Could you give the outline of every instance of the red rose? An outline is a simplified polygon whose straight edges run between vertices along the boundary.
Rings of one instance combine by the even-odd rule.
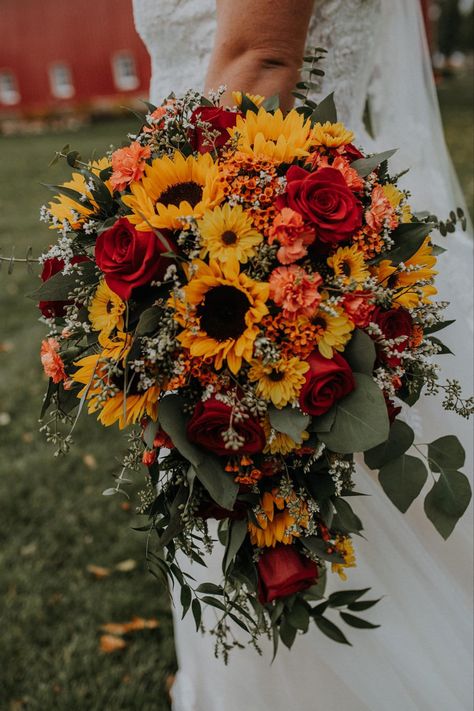
[[[38,307],[46,318],[63,317],[65,314],[65,307],[73,302],[69,301],[59,301],[43,300],[38,303]],[[64,267],[64,260],[55,257],[45,260],[41,274],[41,278],[43,283],[56,274],[62,271]],[[89,261],[88,257],[82,255],[76,255],[71,260],[71,265],[85,261]]]
[[[401,353],[408,347],[410,338],[413,331],[413,322],[409,312],[402,308],[392,309],[385,311],[378,307],[374,312],[371,320],[378,325],[386,339],[393,339],[404,336],[404,340],[398,344],[391,346],[389,350]],[[395,355],[388,355],[385,349],[379,346],[378,351],[378,355],[379,359],[391,367],[397,367],[401,362],[401,358]]]
[[[229,133],[227,129],[235,126],[237,117],[240,113],[228,111],[221,107],[199,107],[193,111],[191,118],[191,123],[195,124],[197,119],[198,120],[209,124],[209,132],[218,132],[219,134],[214,140],[212,144],[207,140],[205,135],[206,131],[202,128],[195,126],[190,133],[189,139],[193,150],[202,153],[210,152],[214,148],[221,148],[229,139]]]
[[[262,451],[266,443],[266,438],[262,427],[256,420],[250,417],[240,422],[233,422],[234,428],[244,441],[237,451],[225,447],[225,442],[222,435],[229,427],[232,408],[213,397],[198,403],[187,426],[187,433],[189,440],[214,453],[221,456],[229,456],[243,453],[254,454]]]
[[[306,374],[306,379],[299,396],[299,403],[302,410],[310,415],[319,416],[330,410],[333,404],[351,392],[356,387],[352,371],[346,360],[336,352],[331,360],[322,356],[318,351],[314,351],[309,357],[307,361],[310,367]]]
[[[307,171],[297,166],[291,166],[286,174],[287,185],[285,194],[279,197],[276,202],[278,208],[289,207],[302,215],[306,222],[315,226],[317,239],[328,245],[334,245],[349,240],[362,224],[362,205],[349,188],[342,174],[339,170],[329,167],[322,168],[313,173]]]
[[[364,158],[364,155],[351,143],[345,145],[335,149],[331,149],[331,152],[334,152],[334,154],[338,155],[342,154],[352,162],[359,159]]]
[[[275,599],[288,596],[306,589],[315,583],[318,575],[317,564],[297,551],[293,545],[281,545],[274,548],[265,549],[257,563],[258,575],[258,597],[262,604],[271,602]]]
[[[371,295],[366,292],[356,292],[345,294],[343,301],[344,310],[355,325],[360,328],[364,328],[368,326],[371,321],[371,317],[375,307],[373,303],[371,303],[370,298]]]
[[[209,519],[221,520],[225,519],[234,520],[242,520],[246,518],[247,514],[248,506],[243,503],[238,501],[236,502],[233,510],[226,509],[218,505],[211,501],[201,504],[197,512],[200,517],[206,520]]]
[[[385,401],[390,424],[392,424],[402,409],[401,406],[396,406],[392,399],[390,399],[385,393],[384,395]]]
[[[97,265],[104,274],[107,285],[124,300],[129,300],[133,289],[144,285],[163,276],[169,260],[161,256],[162,252],[169,251],[153,231],[142,232],[135,229],[128,219],[122,217],[113,226],[102,233],[96,239],[95,254]]]

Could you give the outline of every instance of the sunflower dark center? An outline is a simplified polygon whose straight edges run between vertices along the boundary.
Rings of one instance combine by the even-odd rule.
[[[108,314],[112,313],[113,307],[113,302],[110,300],[107,301],[106,310],[107,314]]]
[[[343,274],[347,277],[351,276],[351,267],[349,262],[345,261],[343,261],[341,267]]]
[[[327,325],[326,321],[323,318],[319,317],[318,317],[313,322],[315,326],[320,327],[323,329],[325,329]]]
[[[397,287],[398,277],[399,276],[395,273],[388,278],[387,285],[389,289],[393,289]]]
[[[237,236],[235,232],[230,230],[227,230],[222,233],[221,238],[222,242],[227,246],[235,244],[237,241]]]
[[[200,328],[210,337],[219,341],[224,341],[230,338],[237,339],[246,330],[245,315],[250,305],[250,301],[242,291],[232,286],[218,286],[209,290],[197,310],[197,314],[200,318]]]
[[[272,370],[269,374],[269,378],[274,382],[278,382],[284,379],[284,372],[278,371],[279,370],[272,369]]]
[[[157,202],[166,206],[172,205],[179,206],[180,203],[184,201],[188,202],[193,208],[202,200],[203,190],[202,186],[193,181],[188,181],[173,185],[168,188],[158,197]]]

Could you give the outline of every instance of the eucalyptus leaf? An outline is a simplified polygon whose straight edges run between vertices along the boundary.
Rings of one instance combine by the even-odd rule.
[[[363,529],[363,525],[359,517],[355,513],[350,505],[345,500],[340,497],[334,497],[333,503],[336,510],[336,514],[331,525],[336,529],[342,530],[348,533],[358,533]]]
[[[196,631],[199,631],[200,625],[201,625],[202,611],[201,605],[198,599],[194,597],[191,607],[196,627]]]
[[[330,432],[334,422],[336,416],[337,408],[335,404],[330,410],[322,415],[318,416],[312,417],[311,422],[308,428],[309,432],[321,433]]]
[[[388,439],[383,443],[374,448],[367,450],[364,454],[364,460],[368,467],[372,469],[379,469],[392,460],[404,454],[412,445],[414,441],[414,432],[406,423],[397,419],[391,425]]]
[[[432,522],[436,529],[444,539],[448,538],[454,529],[455,525],[466,509],[469,504],[472,495],[469,481],[463,473],[453,470],[447,470],[438,480],[427,495],[424,504],[424,509],[428,519]]]
[[[44,282],[33,292],[27,295],[28,297],[37,300],[63,301],[68,300],[72,291],[77,287],[79,283],[92,284],[99,281],[96,274],[95,265],[92,261],[85,261],[75,264],[72,272],[68,274],[56,273]]]
[[[334,93],[332,92],[320,102],[314,110],[311,116],[311,121],[312,125],[317,123],[324,124],[325,122],[336,123],[337,121],[337,111],[334,99]]]
[[[310,422],[310,416],[301,412],[299,409],[289,406],[279,409],[273,406],[269,406],[268,413],[271,426],[279,432],[286,434],[292,438],[298,445],[303,441],[301,436]]]
[[[376,356],[376,351],[373,339],[365,332],[360,329],[356,329],[353,334],[351,339],[344,349],[344,357],[351,367],[353,372],[362,373],[371,376],[373,372]]]
[[[219,586],[212,583],[202,583],[196,588],[196,592],[204,594],[217,595],[223,595],[224,593],[222,586]]]
[[[278,94],[269,97],[264,100],[262,104],[263,108],[264,108],[269,112],[273,112],[277,110],[279,108],[280,104],[280,99]]]
[[[381,390],[371,377],[360,373],[353,373],[357,388],[338,403],[333,427],[329,433],[321,433],[319,437],[329,449],[342,454],[366,451],[384,442],[388,438],[390,425],[388,417],[386,404]]]
[[[308,631],[309,624],[310,620],[309,610],[307,606],[301,601],[297,598],[295,602],[292,607],[287,614],[287,618],[289,623],[295,628],[300,630],[305,633]]]
[[[429,464],[432,471],[437,473],[442,472],[446,469],[452,469],[457,470],[464,466],[465,460],[465,451],[458,439],[453,435],[448,435],[437,439],[428,445],[428,454]]]
[[[425,465],[419,458],[404,454],[399,457],[390,461],[381,468],[379,472],[379,481],[385,493],[395,506],[403,513],[407,511],[413,501],[417,498],[426,482],[428,472]]]
[[[397,149],[393,149],[391,150],[385,151],[367,158],[361,158],[356,160],[351,163],[351,168],[355,169],[361,177],[366,177],[376,169],[382,162],[387,160],[394,155]]]
[[[135,333],[136,336],[141,336],[155,333],[159,328],[162,318],[162,311],[158,306],[153,306],[143,311],[138,322]]]
[[[143,440],[146,445],[149,449],[152,449],[154,440],[159,428],[158,422],[154,422],[153,420],[149,420],[143,432]]]

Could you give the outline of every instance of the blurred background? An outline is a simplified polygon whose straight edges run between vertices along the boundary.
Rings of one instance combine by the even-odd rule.
[[[131,529],[141,524],[126,497],[101,497],[102,490],[112,485],[123,440],[116,430],[108,430],[83,417],[75,432],[75,445],[67,457],[56,458],[37,428],[44,383],[38,356],[39,344],[46,331],[37,319],[34,303],[25,296],[36,287],[38,269],[17,263],[11,275],[5,263],[0,271],[0,598],[0,710],[17,711],[132,709],[164,711],[169,708],[167,691],[175,668],[171,620],[166,596],[145,568],[145,535]],[[55,152],[68,143],[85,158],[119,144],[137,125],[133,114],[124,110],[146,97],[150,74],[148,55],[134,29],[130,0],[21,0],[0,0],[0,246],[2,255],[24,257],[30,246],[35,256],[45,250],[52,237],[38,222],[39,207],[50,198],[44,183],[57,184],[68,177],[68,167],[60,163],[47,168]],[[471,211],[474,193],[473,156],[473,0],[422,1],[448,144]],[[102,625],[131,622],[136,616],[150,621],[147,626],[136,622],[123,630],[118,646],[104,640]],[[129,491],[134,501],[144,481],[140,473]]]

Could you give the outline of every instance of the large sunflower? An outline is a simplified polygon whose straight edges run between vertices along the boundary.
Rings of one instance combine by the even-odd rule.
[[[365,263],[365,254],[355,246],[338,248],[334,254],[327,259],[327,263],[332,269],[336,277],[340,277],[346,285],[354,282],[358,285],[362,285],[365,280],[369,275],[369,271]]]
[[[333,315],[324,309],[320,308],[312,322],[317,328],[316,341],[321,355],[327,358],[333,358],[334,350],[342,352],[346,344],[350,340],[354,325],[352,322],[345,314],[343,310],[337,307],[332,307],[332,309],[338,315]]]
[[[209,153],[202,155],[185,157],[177,150],[171,158],[167,156],[153,160],[152,164],[145,167],[145,174],[140,181],[134,182],[130,185],[131,195],[122,196],[122,200],[133,212],[127,216],[139,231],[149,231],[151,227],[176,229],[182,227],[182,217],[201,217],[207,209],[219,203],[223,197],[221,185],[218,179],[219,173],[218,167]]]
[[[211,211],[207,211],[198,223],[201,239],[202,248],[201,255],[202,259],[208,254],[211,259],[217,259],[221,262],[225,262],[234,255],[240,263],[246,263],[249,257],[255,256],[255,248],[264,238],[253,227],[251,218],[239,204],[233,207],[226,203],[223,207],[216,207]]]
[[[266,303],[269,293],[269,284],[254,281],[239,271],[239,263],[233,258],[220,265],[214,260],[208,265],[197,259],[193,264],[193,275],[188,283],[183,289],[183,300],[175,303],[172,298],[169,303],[176,308],[176,318],[185,327],[178,339],[184,347],[189,349],[192,357],[214,358],[214,364],[217,369],[222,367],[224,359],[232,372],[236,373],[240,370],[243,359],[249,362],[252,358],[253,345],[258,332],[257,325],[268,312]]]
[[[296,399],[305,381],[305,374],[309,368],[309,364],[294,357],[295,358],[281,359],[276,363],[269,365],[265,365],[260,361],[254,362],[248,373],[249,381],[257,381],[256,392],[258,396],[273,403],[278,408],[282,408],[290,402]]]
[[[351,143],[354,139],[354,133],[346,128],[342,122],[332,123],[328,121],[323,124],[319,123],[315,124],[312,130],[312,141],[313,145],[318,146],[332,147],[333,148]]]
[[[428,236],[418,251],[409,259],[404,262],[406,270],[401,271],[388,260],[383,260],[373,268],[373,274],[381,284],[395,291],[393,302],[408,309],[416,308],[421,303],[430,303],[430,297],[436,294],[437,290],[432,283],[437,271],[433,268],[436,264],[436,258],[433,254],[432,245]]]
[[[111,290],[104,280],[101,281],[88,308],[89,317],[93,330],[100,331],[107,335],[115,328],[123,330],[123,313],[125,309],[125,305],[121,298]]]
[[[73,230],[79,229],[84,222],[99,209],[99,208],[88,187],[86,179],[81,173],[73,172],[71,180],[64,183],[59,187],[74,191],[78,195],[77,200],[65,194],[56,195],[54,200],[49,203],[48,208],[51,215],[55,219],[55,223],[50,225],[50,229],[62,229],[67,221]],[[92,162],[90,168],[91,172],[98,176],[100,172],[110,166],[110,162],[108,158],[104,157],[97,161]],[[107,180],[106,184],[111,193],[112,191],[109,182]]]
[[[292,492],[284,498],[278,489],[274,489],[270,492],[264,492],[260,504],[261,510],[256,516],[259,525],[248,523],[251,544],[260,547],[275,547],[277,543],[291,544],[294,537],[299,537],[303,528],[308,526],[308,512],[306,504]]]
[[[295,111],[289,112],[285,117],[279,108],[273,115],[260,106],[258,113],[249,110],[245,116],[238,116],[235,127],[229,130],[232,139],[236,141],[237,149],[242,152],[260,157],[266,157],[280,163],[285,162],[291,162],[294,158],[308,155],[308,149],[310,144],[311,126],[309,119],[305,121],[304,117]]]

